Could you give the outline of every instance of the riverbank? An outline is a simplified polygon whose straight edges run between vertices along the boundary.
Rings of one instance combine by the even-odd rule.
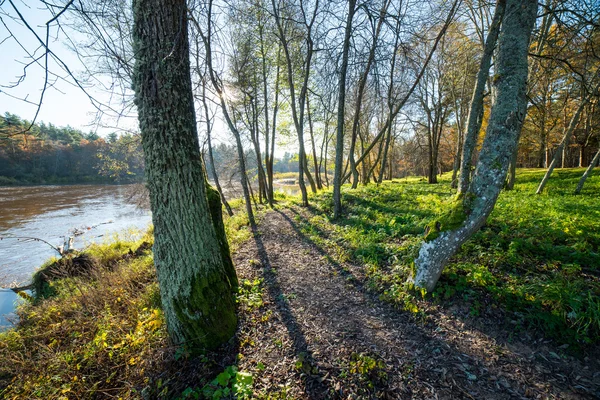
[[[345,217],[331,221],[331,195],[328,191],[311,197],[311,208],[300,207],[297,198],[280,195],[276,210],[261,208],[257,233],[250,232],[239,201],[232,202],[237,214],[224,220],[241,286],[237,296],[239,323],[237,334],[223,349],[193,358],[182,348],[168,344],[150,252],[143,243],[152,243],[150,234],[139,240],[91,247],[89,254],[99,267],[92,275],[52,281],[53,297],[20,308],[22,322],[15,330],[0,334],[0,394],[7,398],[88,398],[92,397],[153,398],[214,398],[216,393],[237,392],[237,398],[289,399],[408,398],[591,398],[600,395],[600,329],[598,264],[600,205],[596,203],[600,177],[591,177],[582,195],[572,195],[580,170],[557,171],[543,196],[532,195],[541,171],[520,171],[515,191],[503,193],[486,226],[453,258],[433,295],[423,297],[404,286],[411,260],[422,239],[424,227],[448,210],[454,193],[446,178],[440,185],[428,185],[417,179],[405,179],[344,191]]]
[[[63,178],[56,177],[54,178],[38,178],[34,177],[26,178],[16,178],[4,176],[0,176],[0,187],[27,186],[32,186],[47,185],[51,186],[56,185],[93,185],[104,184],[121,185],[139,183],[143,183],[143,178],[138,178],[127,180],[115,181],[115,179],[108,177],[91,175],[93,176],[86,176]]]
[[[0,287],[22,286],[28,284],[35,269],[51,257],[58,255],[54,248],[62,245],[65,237],[74,237],[74,248],[82,249],[91,243],[101,243],[115,238],[116,233],[120,233],[122,240],[127,234],[136,235],[136,230],[145,231],[152,220],[149,211],[140,209],[136,204],[132,204],[132,198],[137,191],[138,185],[54,185],[50,186],[5,187],[0,188],[0,255]]]

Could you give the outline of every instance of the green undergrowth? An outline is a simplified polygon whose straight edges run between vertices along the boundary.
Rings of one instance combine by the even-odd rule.
[[[251,390],[251,377],[233,365],[224,371],[218,360],[205,357],[191,358],[184,347],[170,345],[160,304],[160,296],[152,256],[153,231],[149,231],[141,237],[115,237],[103,244],[92,245],[83,252],[60,259],[51,259],[38,270],[33,279],[36,296],[17,310],[20,321],[16,327],[0,334],[0,398],[12,399],[143,398],[201,398],[211,392],[210,398],[228,398]],[[232,217],[224,216],[224,223],[232,250],[252,235],[241,202],[234,201],[232,205],[237,213]],[[255,288],[258,283],[242,281],[239,295],[240,313],[247,308],[260,306],[261,299]],[[182,367],[188,365],[192,371],[189,376],[182,377]],[[197,386],[205,389],[197,393],[189,388]],[[265,212],[262,208],[256,213],[259,220]]]
[[[399,179],[381,184],[343,190],[344,216],[336,221],[331,220],[332,200],[330,191],[312,196],[312,207],[304,211],[299,207],[292,208],[301,231],[317,244],[325,248],[332,259],[340,263],[350,260],[363,267],[370,287],[383,297],[419,315],[432,302],[450,308],[457,305],[468,308],[467,317],[505,315],[513,332],[533,330],[575,348],[598,342],[600,338],[600,207],[600,175],[590,177],[580,195],[572,194],[584,169],[555,170],[544,194],[535,195],[535,190],[545,171],[539,170],[519,170],[514,191],[502,191],[496,207],[484,227],[468,241],[452,259],[444,271],[435,291],[424,300],[406,284],[428,227],[434,226],[449,215],[456,206],[454,190],[450,188],[448,175],[443,175],[440,184],[430,185],[418,178]]]
[[[84,276],[65,277],[49,280],[43,294],[46,298],[21,306],[18,312],[20,320],[18,327],[0,334],[0,397],[10,399],[46,399],[107,397],[116,393],[138,393],[149,381],[148,373],[161,348],[166,346],[166,334],[153,265],[152,255],[146,244],[153,240],[149,233],[138,241],[119,241],[108,244],[92,246],[85,251],[95,266]]]

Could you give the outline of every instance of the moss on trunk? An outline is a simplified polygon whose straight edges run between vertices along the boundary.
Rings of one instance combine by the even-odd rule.
[[[235,301],[232,294],[236,280],[222,224],[220,200],[216,203],[208,187],[199,148],[190,73],[187,16],[188,8],[185,0],[133,0],[134,25],[133,34],[136,61],[133,79],[144,153],[145,164],[154,228],[154,258],[165,318],[170,335],[176,345],[186,345],[191,352],[214,348],[228,340],[236,331]]]
[[[238,285],[238,280],[231,256],[223,221],[222,204],[219,192],[206,182],[206,186],[208,202],[214,228],[216,233],[223,264],[226,273],[232,288],[235,289]]]

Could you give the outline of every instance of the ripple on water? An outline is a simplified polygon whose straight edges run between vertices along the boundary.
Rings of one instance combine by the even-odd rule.
[[[0,237],[31,237],[43,239],[55,246],[62,244],[65,236],[73,236],[76,231],[82,234],[75,237],[75,248],[83,248],[91,242],[102,242],[110,240],[116,234],[132,228],[141,231],[146,230],[151,222],[150,212],[139,209],[127,201],[127,186],[101,185],[73,185],[62,186],[0,187]],[[56,251],[43,242],[27,240],[3,239],[0,243],[0,287],[19,286],[27,284],[35,270],[51,257],[56,256]],[[0,319],[7,320],[3,315],[5,310],[13,311],[13,300],[18,299],[18,295],[10,291],[0,291]]]

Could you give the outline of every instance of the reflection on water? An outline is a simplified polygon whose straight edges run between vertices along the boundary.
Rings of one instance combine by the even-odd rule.
[[[138,209],[127,201],[127,186],[93,185],[66,186],[0,187],[0,237],[5,237],[0,242],[0,286],[27,284],[34,270],[50,257],[58,255],[51,247],[44,243],[37,241],[9,238],[13,237],[32,237],[42,239],[55,246],[62,244],[65,236],[75,236],[75,248],[81,249],[91,242],[100,242],[111,237],[115,233],[129,228],[146,229],[151,221],[150,213]]]
[[[16,304],[19,302],[24,300],[19,297],[16,293],[11,290],[5,289],[0,289],[0,331],[13,325],[14,322],[16,322],[16,316],[13,312]]]

